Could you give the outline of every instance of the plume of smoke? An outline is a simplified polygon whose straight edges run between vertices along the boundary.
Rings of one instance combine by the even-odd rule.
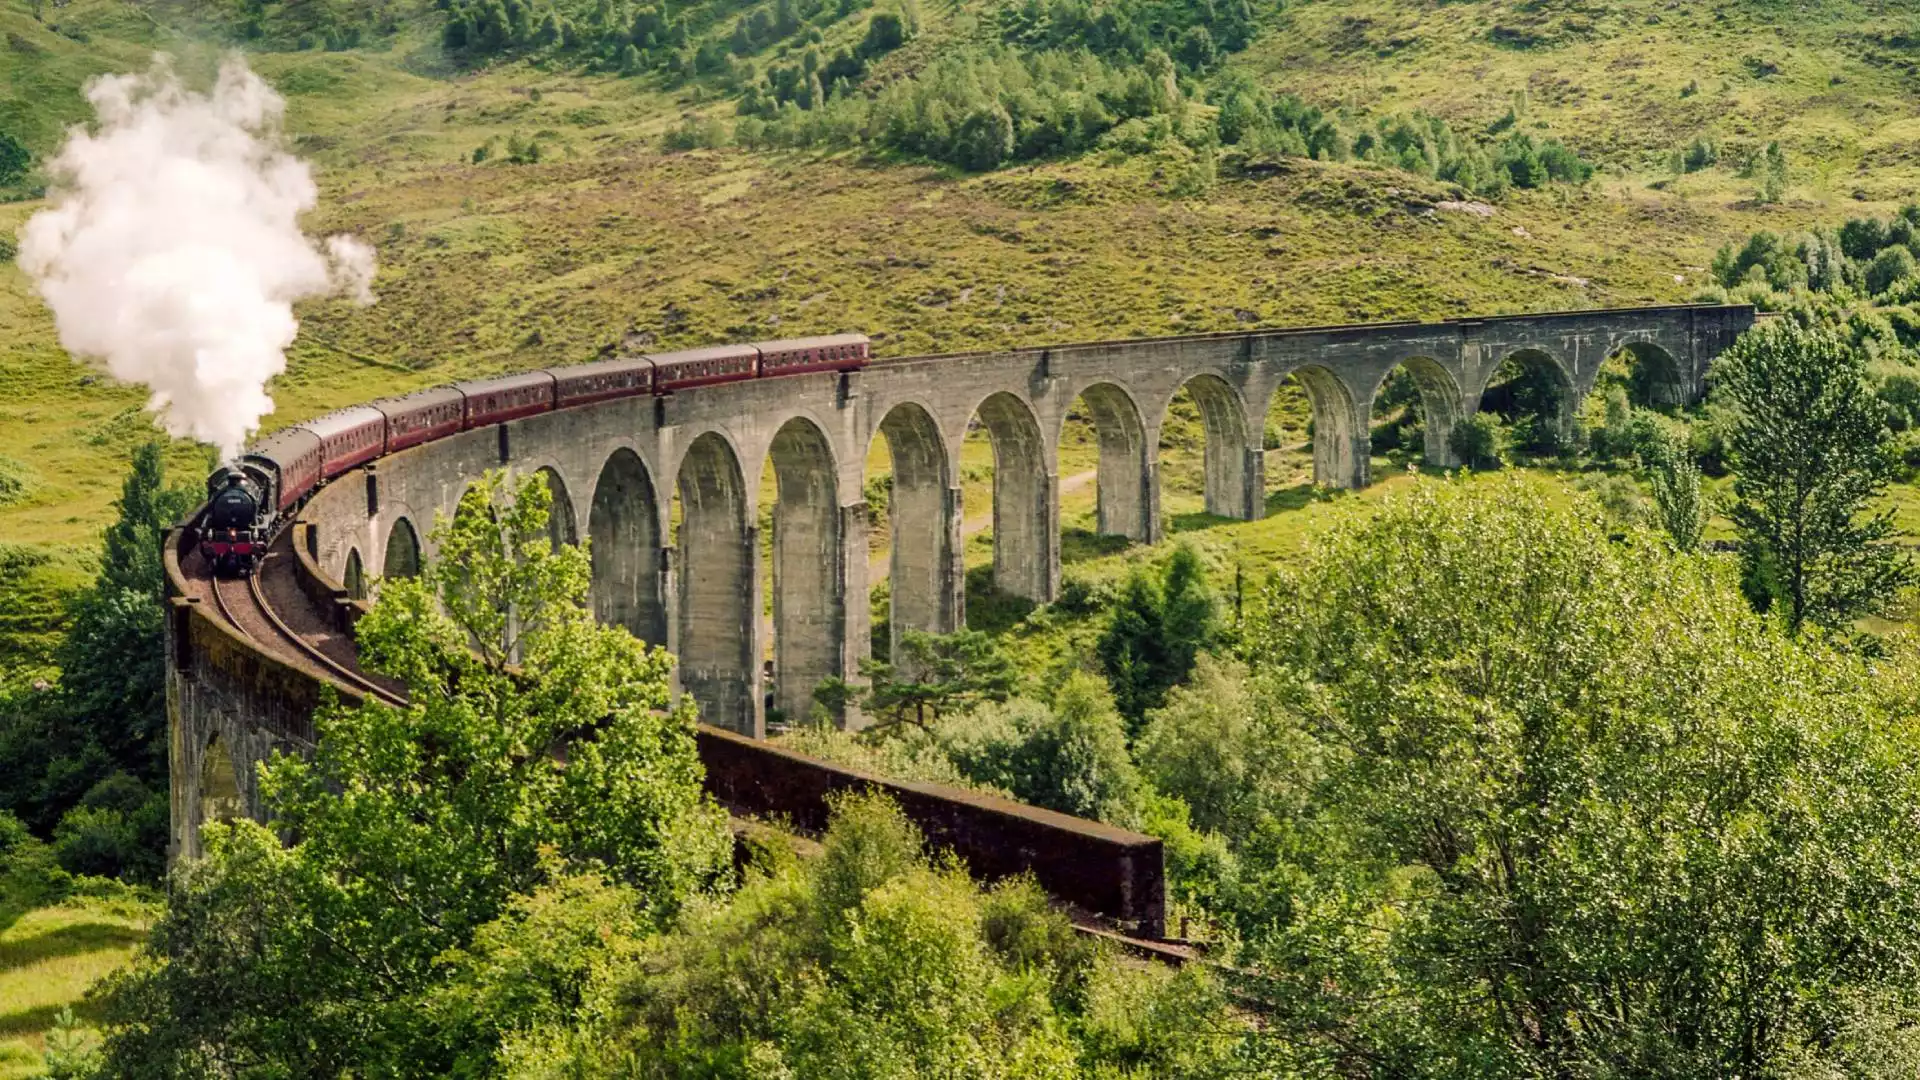
[[[147,73],[100,77],[86,88],[97,118],[92,128],[75,127],[51,166],[51,205],[27,221],[17,257],[52,310],[62,346],[75,355],[102,361],[114,377],[144,384],[152,393],[148,404],[171,434],[212,442],[231,458],[274,406],[265,385],[285,368],[285,353],[298,331],[291,305],[303,298],[341,293],[370,304],[374,253],[352,237],[333,236],[318,244],[302,232],[298,218],[318,200],[308,167],[284,149],[279,125],[285,101],[235,56],[226,59],[209,94],[182,87],[164,56]]]

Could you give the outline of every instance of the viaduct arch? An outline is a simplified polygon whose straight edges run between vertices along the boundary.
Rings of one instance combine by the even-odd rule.
[[[820,373],[692,388],[661,399],[620,399],[535,416],[414,446],[333,481],[316,492],[298,516],[316,573],[361,596],[371,579],[418,565],[431,520],[452,511],[467,484],[487,468],[544,477],[554,496],[554,543],[591,542],[593,607],[599,618],[676,652],[678,687],[697,702],[704,721],[755,738],[765,735],[769,704],[788,717],[804,715],[821,679],[855,677],[872,639],[870,592],[884,581],[890,630],[953,631],[966,625],[960,447],[976,419],[994,442],[993,573],[998,589],[1044,603],[1057,594],[1060,570],[1059,441],[1071,410],[1089,417],[1098,437],[1098,530],[1146,543],[1162,536],[1158,443],[1170,402],[1185,387],[1196,399],[1206,431],[1205,507],[1220,516],[1250,520],[1264,513],[1265,456],[1259,443],[1268,404],[1289,376],[1302,385],[1312,406],[1315,482],[1334,487],[1366,486],[1371,405],[1392,371],[1403,367],[1415,379],[1426,414],[1428,459],[1447,464],[1447,430],[1473,414],[1502,364],[1516,355],[1551,365],[1577,405],[1608,358],[1624,350],[1658,374],[1649,383],[1673,402],[1699,398],[1710,361],[1755,321],[1751,307],[1682,306],[1113,341],[878,361],[856,374]],[[269,749],[299,738],[299,712],[233,686],[214,694],[177,671],[170,689],[176,747],[176,836],[198,825],[213,735],[239,779],[213,799],[251,802],[251,766]],[[772,461],[771,538],[759,537],[762,463]],[[884,445],[890,483],[869,485],[867,460]],[[887,557],[868,561],[871,521],[886,531]],[[763,595],[762,559],[771,559],[772,596]],[[885,512],[866,500],[884,490]]]

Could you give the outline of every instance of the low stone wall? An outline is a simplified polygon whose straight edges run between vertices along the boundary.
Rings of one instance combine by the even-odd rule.
[[[734,812],[786,820],[795,827],[818,831],[826,826],[829,796],[839,792],[878,791],[895,800],[935,847],[953,851],[976,877],[991,880],[1030,872],[1041,887],[1059,901],[1110,918],[1141,937],[1163,938],[1165,926],[1164,863],[1161,839],[991,796],[944,786],[889,779],[821,760],[703,725],[697,736],[708,791]]]

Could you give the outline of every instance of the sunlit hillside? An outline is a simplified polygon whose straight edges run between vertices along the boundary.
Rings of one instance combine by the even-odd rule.
[[[1883,4],[1302,3],[1256,12],[1257,34],[1226,66],[1354,120],[1429,110],[1464,132],[1513,125],[1564,139],[1598,166],[1588,183],[1506,193],[1489,212],[1450,208],[1452,185],[1377,165],[1227,153],[1204,191],[1175,182],[1164,155],[1095,150],[976,175],[869,150],[662,150],[662,136],[690,113],[731,123],[737,100],[711,79],[670,87],[658,72],[625,79],[567,62],[503,62],[468,74],[444,62],[437,11],[402,12],[393,35],[354,50],[255,51],[250,58],[289,98],[288,133],[315,165],[325,194],[315,230],[353,230],[379,249],[381,302],[362,312],[337,302],[311,306],[274,423],[375,393],[474,372],[574,361],[630,331],[670,344],[847,328],[869,331],[885,353],[1235,327],[1668,301],[1690,295],[1715,247],[1762,224],[1786,227],[1894,205],[1914,189],[1911,20]],[[7,356],[0,449],[32,489],[0,511],[0,538],[70,543],[99,527],[127,445],[144,431],[137,390],[112,386],[67,359],[22,274],[0,269],[0,330]],[[182,71],[205,78],[223,42],[184,8],[76,1],[35,21],[21,0],[0,9],[8,62],[0,81],[0,125],[43,156],[55,150],[61,126],[87,115],[78,87],[89,74],[140,67],[154,49],[177,54]],[[992,11],[971,3],[928,9],[920,39],[877,63],[869,81],[903,78],[950,44],[987,36]],[[1737,162],[1779,137],[1794,167],[1784,203],[1762,207]],[[1674,159],[1698,137],[1717,139],[1721,165],[1681,174]],[[8,232],[39,205],[30,199],[0,207]],[[507,161],[513,142],[539,143],[538,163]],[[857,13],[826,28],[845,37],[867,16]],[[1187,90],[1204,111],[1204,78]],[[754,56],[772,65],[784,44]]]

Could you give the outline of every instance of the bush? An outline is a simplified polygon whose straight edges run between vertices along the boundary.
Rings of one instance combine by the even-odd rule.
[[[1718,164],[1720,154],[1717,143],[1711,138],[1702,137],[1697,139],[1686,148],[1681,160],[1682,170],[1687,173],[1702,171]]]
[[[1804,281],[1805,269],[1787,243],[1779,234],[1764,230],[1752,234],[1742,247],[1736,249],[1730,244],[1723,246],[1712,261],[1712,270],[1715,280],[1724,287],[1731,289],[1756,279],[1776,290],[1785,291]]]
[[[662,136],[662,148],[669,152],[678,152],[696,149],[712,149],[727,146],[729,133],[726,124],[718,118],[686,117]]]
[[[26,912],[61,901],[69,895],[74,886],[73,876],[60,866],[49,846],[28,834],[18,820],[9,814],[0,813],[0,841],[8,845],[4,855],[0,857],[0,932]]]
[[[1905,247],[1888,247],[1875,256],[1865,270],[1865,283],[1869,293],[1876,296],[1888,293],[1894,287],[1914,277],[1916,269],[1914,254]]]
[[[954,765],[972,781],[1008,792],[1021,801],[1066,813],[1130,827],[1140,824],[1144,793],[1126,746],[1126,727],[1104,682],[1086,673],[1074,673],[1056,694],[1051,707],[1025,698],[986,706],[942,724],[935,737]]]
[[[1456,423],[1448,439],[1449,450],[1458,461],[1467,468],[1478,470],[1496,469],[1501,465],[1505,435],[1496,417],[1482,411]]]
[[[75,808],[66,813],[54,830],[53,851],[58,862],[66,871],[78,875],[120,878],[131,882],[157,883],[164,874],[164,855],[168,839],[168,798],[166,792],[156,792],[131,775],[121,771],[93,786]]]
[[[12,184],[24,177],[32,161],[31,155],[23,143],[7,132],[0,132],[0,185]]]
[[[616,1027],[581,1029],[527,1075],[630,1075],[638,1061],[645,1076],[814,1077],[977,1077],[981,1080],[1149,1076],[1183,1080],[1221,1076],[1243,1036],[1213,975],[1199,968],[1141,970],[1082,939],[1029,881],[1014,880],[983,893],[954,868],[929,862],[919,832],[885,799],[856,796],[836,803],[821,858],[754,872],[730,902],[693,908],[667,935],[651,944],[618,998],[627,1006]]]

